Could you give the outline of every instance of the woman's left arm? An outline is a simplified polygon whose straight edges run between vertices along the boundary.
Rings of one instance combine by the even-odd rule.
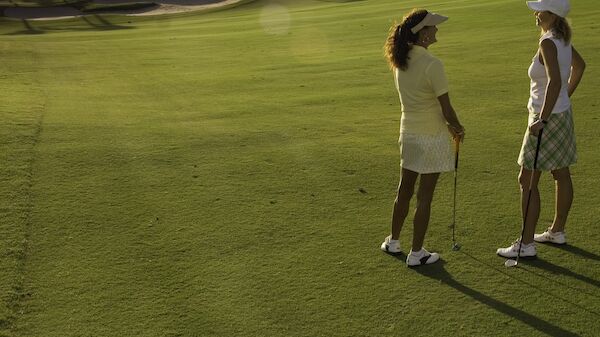
[[[583,75],[586,66],[585,62],[581,56],[573,46],[572,49],[572,56],[571,73],[570,77],[568,81],[568,92],[569,98],[574,93]]]

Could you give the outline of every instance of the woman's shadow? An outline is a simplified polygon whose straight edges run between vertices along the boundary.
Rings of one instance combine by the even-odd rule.
[[[414,271],[424,276],[443,283],[481,303],[499,312],[514,318],[526,324],[539,331],[551,336],[580,336],[577,334],[566,330],[547,321],[541,319],[524,311],[497,300],[474,289],[466,286],[455,280],[444,268],[445,262],[441,259],[436,263],[431,265],[421,266],[413,268]],[[394,256],[400,260],[405,259],[405,256],[399,255]]]
[[[560,266],[538,257],[537,259],[529,261],[524,261],[525,264],[548,271],[554,274],[560,274],[565,275],[589,284],[598,288],[600,288],[600,280],[595,279],[588,276],[577,273],[567,268]],[[600,256],[575,246],[569,245],[563,245],[545,244],[548,246],[563,250],[579,256],[585,259],[596,261],[600,261]],[[571,285],[567,284],[563,284],[553,280],[563,286],[584,292],[583,290],[575,288]],[[599,297],[600,295],[595,293],[587,293],[592,296]],[[540,274],[533,271],[532,272],[539,276],[544,276]]]
[[[600,256],[592,252],[590,252],[581,248],[568,244],[559,245],[551,244],[545,244],[548,246],[554,247],[571,253],[575,255],[579,255],[581,257],[592,260],[596,261],[600,261]]]

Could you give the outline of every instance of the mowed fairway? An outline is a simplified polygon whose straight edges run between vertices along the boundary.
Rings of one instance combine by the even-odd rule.
[[[521,224],[516,160],[526,123],[527,71],[539,34],[532,14],[521,0],[472,1],[258,1],[223,11],[144,18],[100,16],[54,21],[0,21],[0,336],[511,336],[597,336],[600,329],[600,272],[599,189],[600,69],[599,6],[595,0],[572,0],[573,42],[589,66],[573,101],[580,162],[572,168],[576,196],[568,226],[568,247],[538,245],[538,259],[508,270],[494,251],[518,238]],[[463,248],[458,252],[451,251],[452,174],[441,175],[425,247],[442,254],[442,263],[417,269],[406,268],[403,255],[397,258],[382,253],[378,246],[389,231],[391,209],[400,172],[397,142],[401,106],[381,50],[390,24],[417,5],[449,16],[451,20],[439,26],[438,41],[430,50],[444,61],[450,84],[450,95],[468,134],[461,150],[458,190],[457,237]],[[542,208],[539,231],[551,222],[553,214],[553,181],[548,173],[541,180]],[[408,219],[401,240],[405,253],[409,251],[413,227]]]

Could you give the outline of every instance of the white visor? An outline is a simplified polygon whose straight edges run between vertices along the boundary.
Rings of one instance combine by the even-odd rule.
[[[568,0],[539,0],[537,1],[527,1],[527,6],[532,10],[541,12],[548,11],[553,13],[561,17],[565,18],[568,14],[570,10],[570,4]]]
[[[447,18],[449,17],[444,16],[434,13],[428,13],[424,19],[418,24],[412,28],[411,29],[412,33],[415,34],[422,29],[427,26],[434,26],[442,23],[449,19]]]

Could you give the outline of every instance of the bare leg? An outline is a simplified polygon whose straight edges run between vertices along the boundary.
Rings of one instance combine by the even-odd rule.
[[[540,196],[538,187],[538,183],[541,175],[541,171],[535,171],[533,177],[533,181],[531,181],[532,175],[532,171],[522,167],[519,176],[519,181],[521,193],[522,216],[526,221],[524,225],[525,227],[522,241],[524,245],[533,242],[533,237],[540,213]],[[529,207],[527,204],[531,188],[531,196],[529,202]],[[526,215],[526,210],[528,210]]]
[[[408,213],[410,202],[414,192],[414,187],[419,173],[402,168],[401,179],[398,189],[398,192],[394,204],[392,219],[392,239],[396,241],[399,237],[405,219]]]
[[[417,196],[417,206],[413,223],[414,227],[412,250],[417,251],[421,250],[426,232],[428,227],[430,217],[431,205],[435,189],[439,175],[439,173],[433,173],[431,174],[422,174],[420,180]]]
[[[555,180],[556,191],[555,198],[555,215],[551,230],[553,232],[563,232],[566,224],[567,219],[573,200],[573,187],[569,167],[565,167],[557,170],[551,171]]]

